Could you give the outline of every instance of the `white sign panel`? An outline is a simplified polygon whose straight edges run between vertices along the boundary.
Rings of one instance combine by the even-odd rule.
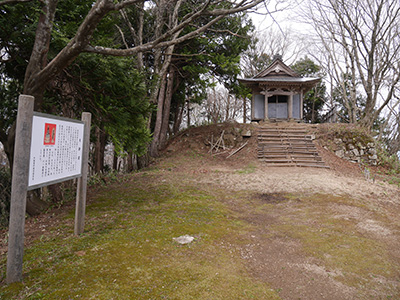
[[[30,155],[29,178],[28,189],[32,189],[46,185],[78,177],[81,175],[82,161],[82,154],[84,130],[84,126],[83,122],[54,117],[47,115],[35,113],[33,117],[31,146]]]

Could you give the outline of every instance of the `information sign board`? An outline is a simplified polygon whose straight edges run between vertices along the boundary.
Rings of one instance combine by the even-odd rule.
[[[31,190],[43,186],[67,180],[81,176],[82,166],[82,155],[84,131],[84,123],[81,121],[62,118],[34,112],[32,127],[32,134],[30,154],[28,190]]]

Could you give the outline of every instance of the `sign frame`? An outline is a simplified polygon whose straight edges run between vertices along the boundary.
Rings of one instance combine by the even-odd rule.
[[[34,115],[45,116],[45,118],[63,120],[66,118],[34,112],[34,97],[30,95],[24,95],[20,94],[18,101],[18,110],[16,122],[15,137],[14,162],[13,166],[11,196],[8,246],[7,259],[6,281],[7,285],[16,282],[21,282],[23,277],[22,273],[23,263],[26,204],[29,178],[30,158],[33,119]],[[71,119],[67,119],[67,122],[72,122],[83,123],[83,137],[81,165],[80,174],[77,179],[76,205],[74,234],[78,236],[84,232],[84,224],[86,200],[89,158],[90,140],[91,114],[87,112],[82,112],[82,121]],[[40,137],[44,144],[52,145],[53,141],[46,138],[46,132]],[[43,186],[71,179],[65,177],[55,182],[46,182]]]
[[[83,154],[83,145],[80,150],[80,161],[81,159],[79,174],[63,177],[56,179],[43,182],[38,184],[30,185],[28,184],[27,191],[31,190],[58,183],[73,179],[78,178],[82,176]],[[33,112],[32,126],[34,126],[34,117],[45,118],[50,120],[54,120],[54,122],[60,121],[70,123],[74,123],[79,124],[83,126],[81,140],[82,138],[82,146],[84,141],[83,139],[84,135],[85,125],[83,121],[74,119],[71,119],[59,116],[48,114],[37,112]],[[32,158],[32,148],[31,149],[30,158],[29,160],[31,164]],[[31,168],[29,168],[29,176],[31,176]],[[45,146],[54,146],[54,144],[49,144]],[[31,147],[33,142],[31,140]],[[33,135],[33,131],[32,134]]]

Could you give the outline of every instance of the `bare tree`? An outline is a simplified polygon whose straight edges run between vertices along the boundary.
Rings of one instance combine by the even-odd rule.
[[[304,45],[301,41],[302,38],[294,35],[290,28],[280,29],[279,30],[271,26],[268,30],[256,34],[253,38],[252,44],[248,51],[242,56],[241,62],[243,70],[243,75],[246,77],[251,77],[257,74],[266,68],[271,62],[275,54],[283,55],[286,62],[291,63],[297,60],[298,57],[303,53],[305,53],[303,49]]]
[[[318,0],[309,2],[305,14],[308,21],[312,23],[318,36],[316,52],[324,56],[319,58],[325,61],[326,71],[331,77],[335,85],[341,88],[344,102],[346,107],[349,111],[349,122],[357,121],[368,129],[372,128],[374,122],[393,99],[393,94],[400,81],[400,2],[383,0]],[[358,104],[361,98],[364,102],[362,107]]]
[[[234,95],[230,94],[226,88],[222,86],[219,86],[208,89],[207,96],[206,100],[201,103],[202,104],[193,105],[192,122],[197,125],[208,124],[215,124],[224,122],[229,121],[234,121],[238,120],[243,113],[243,99]]]
[[[42,0],[42,11],[37,26],[33,50],[26,70],[23,93],[35,96],[35,109],[40,111],[43,95],[46,87],[53,78],[72,63],[80,53],[84,52],[118,56],[135,56],[146,51],[153,51],[157,49],[165,49],[172,53],[174,45],[198,36],[227,15],[244,11],[254,8],[264,0],[245,0],[237,1],[205,0],[192,9],[182,9],[183,2],[188,6],[194,6],[193,1],[183,0],[168,1],[164,0],[151,1],[147,0],[122,0],[118,1],[108,0],[99,0],[95,1],[87,15],[83,17],[82,22],[74,35],[68,43],[54,58],[50,59],[48,55],[50,48],[50,43],[58,0]],[[109,48],[91,44],[93,34],[101,21],[110,13],[121,11],[131,6],[137,5],[143,8],[143,4],[153,7],[167,7],[172,14],[166,31],[159,30],[157,35],[157,28],[166,24],[164,23],[156,24],[156,34],[144,43],[140,31],[136,34],[138,43],[123,49]],[[207,16],[208,22],[188,33],[180,35],[183,29],[190,25],[196,20]],[[5,147],[11,151],[14,138],[14,128],[9,131],[7,140],[2,141]],[[19,3],[30,2],[29,0],[0,0],[0,6]],[[160,76],[160,80],[164,80],[166,76]],[[159,95],[155,92],[154,99]],[[176,18],[179,11],[180,17]],[[169,66],[163,66],[166,70]],[[184,11],[188,12],[183,15]]]
[[[138,58],[138,68],[144,67],[142,57],[144,52],[153,52],[155,59],[154,69],[160,81],[169,79],[166,76],[169,68],[168,58],[173,51],[175,45],[193,38],[201,34],[229,14],[234,14],[254,8],[264,0],[244,0],[236,1],[206,0],[202,1],[176,0],[96,0],[86,15],[82,17],[82,21],[78,28],[64,48],[51,57],[49,53],[54,54],[55,49],[51,49],[51,39],[53,32],[53,25],[59,0],[0,0],[0,10],[4,5],[22,4],[28,2],[37,2],[41,4],[41,11],[37,24],[34,42],[31,55],[25,72],[23,93],[35,96],[35,110],[40,111],[43,103],[43,97],[45,90],[55,77],[70,65],[82,53],[92,53],[117,56],[134,56]],[[128,44],[124,38],[127,33],[117,27],[125,48],[109,48],[93,44],[94,42],[93,36],[98,26],[104,18],[113,13],[121,13],[121,19],[127,23],[130,34],[134,37],[133,44]],[[151,34],[144,39],[143,34],[143,10],[148,7],[156,10],[156,23]],[[15,124],[4,135],[0,133],[0,138],[10,160],[11,170],[12,163],[15,128]],[[139,23],[138,28],[129,25],[123,13],[130,7],[134,7],[140,10]],[[167,84],[159,84],[159,88],[154,89],[151,100],[164,107],[164,103],[160,103],[162,94],[167,92],[160,89]],[[188,33],[181,34],[186,27],[192,25],[199,17],[207,21]],[[158,119],[159,124],[157,128],[159,132],[162,127],[162,120]]]

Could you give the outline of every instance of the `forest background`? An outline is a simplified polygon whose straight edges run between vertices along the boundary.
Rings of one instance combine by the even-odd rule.
[[[93,146],[90,165],[93,175],[108,172],[104,163],[104,157],[107,145],[113,144],[115,153],[112,169],[118,170],[118,157],[125,157],[127,172],[147,166],[151,157],[156,157],[166,144],[167,140],[186,126],[237,120],[249,121],[249,91],[238,83],[237,77],[251,77],[267,67],[275,54],[282,54],[291,67],[303,76],[322,77],[323,81],[305,96],[305,122],[320,122],[325,111],[335,110],[340,122],[357,123],[372,132],[390,154],[396,154],[400,150],[399,119],[400,39],[400,4],[395,1],[375,0],[313,0],[300,2],[251,0],[235,1],[203,0],[199,1],[181,0],[66,1],[1,0],[0,5],[0,140],[9,161],[0,171],[5,198],[1,200],[2,222],[6,223],[9,206],[7,199],[8,183],[11,177],[17,97],[22,93],[35,96],[35,110],[77,119],[84,110],[93,113],[91,136]],[[28,213],[36,214],[49,204],[44,200],[48,194],[51,203],[61,203],[69,186],[49,186],[47,193],[37,191],[28,197]],[[301,34],[283,24],[281,18],[307,25],[307,34]],[[256,30],[250,14],[262,16],[261,24],[268,24],[261,32]]]

